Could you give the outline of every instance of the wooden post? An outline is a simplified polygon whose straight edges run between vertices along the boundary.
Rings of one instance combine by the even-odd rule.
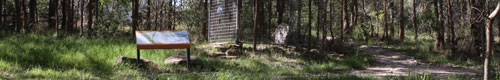
[[[190,62],[191,64],[190,57],[190,48],[187,48],[187,69],[190,70]]]
[[[140,49],[137,49],[137,64],[140,64]]]

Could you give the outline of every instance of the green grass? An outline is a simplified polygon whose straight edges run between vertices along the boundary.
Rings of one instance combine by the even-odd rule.
[[[213,49],[205,49],[199,48],[206,42],[193,43],[195,44],[192,49],[193,55],[199,57],[199,64],[192,66],[192,72],[187,71],[184,65],[166,65],[162,63],[168,56],[187,52],[183,49],[177,50],[141,50],[141,58],[151,60],[159,64],[161,70],[152,72],[147,70],[140,69],[127,65],[114,65],[114,59],[119,56],[123,56],[136,57],[136,52],[135,41],[133,37],[86,38],[69,36],[60,38],[54,38],[47,34],[39,34],[31,33],[20,37],[16,36],[7,36],[0,38],[0,79],[220,79],[224,80],[229,79],[321,79],[349,79],[353,80],[362,79],[373,79],[371,78],[348,76],[331,76],[327,75],[319,76],[306,76],[309,75],[316,75],[330,73],[338,73],[338,71],[363,68],[369,65],[373,57],[368,55],[364,52],[356,50],[354,55],[338,60],[338,56],[324,56],[327,54],[309,54],[301,52],[294,52],[297,54],[286,54],[283,49],[278,46],[266,45],[269,49],[254,54],[251,52],[246,52],[248,55],[235,59],[223,59],[208,57],[208,53],[216,51]]]
[[[383,77],[375,77],[369,76],[363,77],[347,75],[343,75],[342,71],[367,68],[375,59],[369,53],[356,49],[352,49],[350,54],[341,58],[330,53],[320,54],[299,52],[285,53],[286,49],[280,46],[264,45],[269,49],[255,53],[246,50],[246,55],[236,59],[221,59],[212,57],[208,57],[208,54],[217,51],[214,49],[201,48],[206,42],[193,43],[194,45],[192,49],[193,55],[199,58],[199,63],[193,66],[190,73],[185,67],[185,65],[166,65],[162,63],[166,57],[180,53],[185,53],[185,49],[177,50],[141,50],[141,57],[156,62],[162,68],[158,71],[151,71],[140,69],[127,65],[114,65],[114,59],[119,56],[123,56],[136,57],[135,39],[130,37],[90,38],[83,38],[70,36],[61,38],[54,38],[46,34],[32,34],[23,35],[22,37],[12,36],[7,36],[0,38],[0,75],[0,79],[193,79],[210,80],[214,79],[223,80],[231,79],[246,80],[273,80],[277,79],[298,80],[309,79],[318,80],[384,80],[389,79],[404,80],[423,79],[417,76]],[[411,48],[400,47],[402,50]],[[250,44],[245,44],[245,47],[250,47]],[[453,75],[449,78],[457,79]],[[441,58],[429,58],[429,60]],[[397,44],[392,46],[397,48]],[[429,56],[422,56],[425,58]]]

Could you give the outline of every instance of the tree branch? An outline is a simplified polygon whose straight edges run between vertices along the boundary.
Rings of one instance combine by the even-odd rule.
[[[500,9],[500,0],[499,0],[497,4],[497,6],[493,12],[487,17],[490,19],[492,19],[496,16]]]

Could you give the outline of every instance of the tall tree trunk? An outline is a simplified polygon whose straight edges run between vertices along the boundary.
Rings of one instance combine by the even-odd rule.
[[[159,20],[160,16],[159,11],[159,5],[158,7],[159,4],[157,0],[155,3],[155,9],[154,7],[155,11],[155,26],[153,27],[156,27],[152,30],[157,30],[157,29],[160,25],[158,24],[160,24]]]
[[[277,22],[279,26],[281,24],[283,20],[282,21],[283,16],[284,12],[283,14],[284,8],[283,10],[284,6],[284,2],[283,1],[285,0],[277,0],[277,17],[278,15],[277,20],[278,18]]]
[[[390,20],[389,33],[390,31],[389,38],[387,38],[392,40],[393,36],[394,37],[395,32],[394,28],[395,30],[395,11],[396,13],[395,4],[396,6],[395,1],[391,0],[389,4],[390,9],[389,9],[391,13],[390,14]]]
[[[265,32],[264,30],[264,26],[266,26],[264,23],[265,20],[263,20],[265,16],[264,11],[265,13],[264,5],[260,5],[256,8],[260,8],[257,10],[259,10],[257,14],[259,15],[257,18],[258,25],[257,30],[258,31],[257,36],[257,43],[259,43],[263,41],[263,40],[262,36],[265,34],[261,32]],[[265,1],[261,0],[257,3],[260,4],[264,4],[264,2]],[[271,36],[270,34],[269,36]],[[270,37],[269,39],[271,39]]]
[[[176,28],[176,5],[172,5],[172,14],[173,12],[172,19],[173,17],[172,22],[172,26],[173,24],[172,30],[175,30]],[[176,0],[173,0],[173,4],[177,4]]]
[[[59,19],[59,15],[61,10],[59,10],[60,6],[59,6],[61,3],[60,4],[61,0],[55,0],[57,1],[53,3],[55,3],[54,7],[55,9],[54,16],[55,14],[54,21],[55,26],[54,24],[56,35],[55,33],[56,36],[54,37],[59,37],[57,36],[61,33],[59,33],[60,25],[59,27],[60,22]]]
[[[440,14],[440,7],[439,3],[440,4],[439,0],[435,0],[434,2],[435,14],[436,21],[435,21],[437,25],[438,26],[435,26],[436,35],[435,42],[435,47],[438,49],[442,49],[444,40],[444,37],[442,33],[443,33],[442,30],[443,32],[442,28],[442,26],[443,28],[441,19]]]
[[[335,21],[335,14],[336,16],[335,11],[336,13],[334,6],[335,8],[335,1],[331,1],[330,4],[330,21],[331,19],[330,23],[330,27],[329,25],[331,37],[334,38],[334,34],[333,29],[334,29],[334,25],[333,25]]]
[[[67,25],[68,21],[68,15],[69,9],[68,4],[69,6],[68,2],[69,4],[69,0],[62,0],[62,4],[61,2],[62,6],[61,4],[62,10],[62,21],[61,19],[62,23],[61,24],[63,32],[64,31],[68,31],[67,26],[68,28],[68,23]]]
[[[405,30],[404,25],[405,21],[404,16],[404,0],[400,0],[400,28],[399,33],[401,41],[402,40],[404,40],[405,36],[405,35],[404,28]]]
[[[96,0],[94,4],[95,8],[94,6],[94,21],[99,20],[99,18],[103,17],[101,15],[100,17],[100,12],[105,12],[101,10],[103,10],[102,7],[104,6],[101,6],[101,0]],[[93,24],[97,25],[96,22],[93,22]]]
[[[30,20],[31,18],[30,23],[30,25],[28,25],[32,28],[36,25],[37,19],[37,13],[38,15],[37,10],[37,6],[36,8],[37,4],[37,0],[30,0],[29,6],[30,10],[29,8],[30,12],[29,10],[30,14]]]
[[[480,48],[484,46],[485,33],[484,28],[484,19],[481,19],[482,17],[484,6],[485,1],[479,0],[469,0],[470,2],[470,7],[474,9],[469,9],[471,13],[470,14],[470,21],[471,25],[470,26],[471,34],[473,38],[473,42],[472,43],[473,47],[470,53],[473,53],[478,54],[483,53],[484,49],[485,48]]]
[[[369,30],[370,28],[372,31],[373,27],[372,24],[369,22],[372,22],[372,20],[368,14],[365,9],[365,1],[363,0],[361,0],[361,4],[360,8],[361,7],[360,9],[362,10],[361,23],[362,28],[361,29],[363,30],[364,38],[365,40],[369,38],[367,37],[371,37],[371,35],[368,31],[367,33],[366,27],[367,28],[364,24],[364,23],[368,23],[370,26]],[[365,20],[368,19],[368,21]]]
[[[139,15],[139,10],[138,10],[140,5],[139,2],[139,0],[133,0],[133,12],[132,19],[133,17],[132,29],[131,33],[132,35],[135,34],[135,30],[136,32],[138,25],[139,27],[139,17],[140,13]]]
[[[309,12],[308,25],[308,39],[307,44],[308,42],[307,51],[308,49],[307,53],[308,52],[311,50],[312,46],[311,42],[312,44],[312,0],[309,0],[309,4],[308,7],[309,11],[307,12]]]
[[[70,3],[71,9],[70,7],[69,21],[70,27],[69,27],[71,32],[73,33],[77,30],[75,30],[75,25],[77,27],[75,23],[76,22],[74,18],[76,17],[74,17],[75,15],[75,11],[76,13],[75,8],[76,8],[74,3],[76,3],[74,1],[76,0],[71,0]]]
[[[351,6],[350,4],[351,9],[350,14],[351,12],[350,17],[350,23],[348,28],[346,32],[346,33],[351,34],[351,33],[354,29],[357,23],[358,13],[358,8],[357,3],[358,5],[357,1],[359,0],[350,0],[351,2]]]
[[[388,13],[387,7],[388,9],[388,5],[387,0],[384,0],[384,20],[383,18],[384,26],[383,39],[387,39],[388,35],[388,21],[387,23],[388,19],[388,15],[387,11]]]
[[[162,18],[166,15],[164,15],[164,11],[162,10],[165,4],[164,5],[164,1],[161,1],[160,7],[158,7],[159,12],[159,16],[160,20],[158,28],[160,29],[158,30],[165,30],[163,29],[162,29],[164,25],[164,18]],[[201,18],[202,16],[202,24],[206,24],[205,23],[203,18],[206,16],[202,15]],[[188,29],[189,31],[191,27],[188,27]],[[206,31],[204,30],[202,30],[202,35],[203,33],[203,31]],[[204,1],[202,0],[201,0],[202,2]],[[201,10],[204,11],[204,9]],[[202,4],[204,3],[199,3]],[[204,13],[203,11],[202,14]]]
[[[22,14],[22,24],[23,22],[22,26],[23,24],[22,29],[22,33],[24,33],[28,32],[29,28],[30,30],[29,26],[30,22],[28,21],[30,20],[29,17],[28,8],[25,3],[26,3],[26,0],[21,0],[21,5],[20,3],[21,7],[22,11],[21,10]]]
[[[203,12],[202,13],[203,17],[202,22],[203,20],[202,25],[202,31],[203,39],[208,40],[208,19],[209,15],[207,14],[209,14],[208,9],[208,1],[210,0],[203,0],[203,4],[202,2],[203,6],[202,5],[203,10],[202,8]]]
[[[80,9],[80,16],[81,20],[80,27],[80,33],[79,34],[80,36],[83,35],[84,25],[83,26],[84,22],[84,9],[85,5],[84,7],[85,3],[85,0],[81,0]]]
[[[380,13],[378,12],[376,12],[376,25],[377,25],[374,37],[379,38],[380,30],[381,26],[380,19]],[[377,2],[379,2],[380,2],[380,0],[376,0],[378,1],[376,2],[374,3],[374,7],[376,10],[379,9],[379,4]]]
[[[447,5],[448,9],[447,11],[448,15],[447,19],[448,17],[447,22],[448,20],[447,24],[448,22],[449,37],[448,37],[449,39],[452,53],[455,53],[456,49],[455,46],[456,48],[455,43],[456,45],[455,34],[453,19],[452,4],[451,0],[447,0]]]
[[[94,11],[95,13],[94,9],[95,10],[97,0],[89,0],[88,7],[87,5],[88,10],[87,8],[88,12],[88,17],[87,15],[88,19],[87,17],[88,21],[87,23],[88,27],[87,25],[88,30],[87,33],[90,38],[91,35],[91,33],[93,30],[92,31],[93,23]]]
[[[152,20],[151,22],[151,8],[152,4],[151,6],[151,0],[147,0],[146,6],[147,8],[146,18],[147,17],[146,21],[146,25],[147,29],[151,29],[152,25],[151,27]]]
[[[414,37],[415,40],[418,40],[418,33],[417,18],[416,6],[417,8],[416,3],[417,0],[413,0],[413,24],[415,36]]]
[[[302,29],[302,23],[301,25],[302,19],[302,6],[303,8],[302,4],[303,6],[302,0],[298,0],[297,3],[298,1],[298,16],[296,24],[297,24],[297,29],[298,43],[302,43],[302,40],[305,38],[303,38],[301,33]],[[271,19],[269,19],[269,23],[271,23]],[[270,14],[272,11],[269,11]]]
[[[15,9],[16,17],[14,18],[16,23],[16,30],[17,32],[21,32],[22,29],[20,29],[24,27],[24,15],[23,10],[22,8],[23,4],[22,2],[24,1],[18,0],[14,0]]]
[[[317,11],[316,24],[317,22],[316,26],[317,24],[316,29],[316,40],[320,40],[321,36],[320,31],[321,33],[321,28],[322,24],[321,17],[319,17],[323,15],[322,14],[323,9],[322,11],[323,7],[320,5],[324,2],[320,2],[323,0],[315,0],[316,4],[317,8],[318,7]],[[317,42],[313,43],[314,44]]]
[[[1,27],[5,29],[3,30],[7,30],[7,26],[6,28],[4,24],[6,24],[6,22],[4,22],[4,14],[3,9],[4,11],[4,6],[5,0],[0,0],[0,26],[3,26]],[[8,31],[3,31],[6,32]]]
[[[342,29],[345,29],[340,31],[341,35],[339,45],[340,43],[340,53],[343,54],[344,54],[343,51],[343,45],[344,33],[347,27],[349,27],[348,14],[348,5],[347,0],[342,0],[342,7],[343,5],[342,10],[342,14],[343,24]]]
[[[57,16],[56,14],[58,11],[57,7],[58,3],[57,5],[58,0],[50,0],[49,3],[49,28],[57,29],[56,22],[57,21],[56,16]]]
[[[327,3],[330,1],[328,0],[322,0],[323,3],[321,3],[322,7],[324,7],[322,12],[323,18],[322,16],[323,20],[322,21],[323,25],[321,26],[322,28],[322,33],[323,31],[322,38],[322,50],[323,52],[321,53],[325,53],[324,52],[326,48],[325,47],[326,43],[325,45],[326,40],[327,30],[327,17],[328,19],[327,15],[328,17],[327,12]]]
[[[272,9],[273,5],[272,7],[273,3],[273,0],[269,0],[266,2],[268,2],[267,6],[268,6],[267,10],[268,8],[268,16],[269,14],[268,21],[268,26],[267,24],[268,27],[266,29],[267,32],[263,32],[265,33],[270,34],[273,32],[271,32],[271,28],[274,26],[272,22],[273,16],[273,9],[272,11],[273,7]],[[271,37],[273,36],[269,35],[266,37],[269,39],[273,39]]]
[[[169,12],[167,17],[169,20],[167,22],[168,26],[168,30],[172,30],[173,29],[173,25],[172,21],[173,17],[172,14],[173,16],[173,0],[168,0],[167,4],[168,2],[168,7],[167,7]],[[210,1],[212,0],[208,0]]]
[[[489,74],[489,67],[490,65],[489,60],[491,52],[492,54],[492,49],[494,49],[492,45],[491,47],[491,40],[493,39],[491,35],[492,31],[491,32],[492,27],[491,27],[493,19],[495,19],[495,18],[497,14],[500,10],[500,0],[496,0],[498,1],[496,9],[489,15],[486,24],[487,22],[486,31],[486,49],[484,63],[484,77],[483,75],[484,80],[488,80]]]
[[[253,27],[254,25],[253,30],[253,51],[255,52],[257,51],[256,47],[257,49],[256,45],[257,47],[257,40],[256,42],[257,36],[256,37],[257,32],[257,29],[258,25],[259,25],[257,21],[258,21],[258,15],[259,17],[258,12],[259,14],[258,10],[259,12],[258,8],[259,4],[258,1],[260,0],[254,0],[253,13],[254,17],[253,15]]]

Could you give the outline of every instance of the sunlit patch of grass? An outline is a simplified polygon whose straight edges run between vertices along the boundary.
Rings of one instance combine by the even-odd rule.
[[[26,70],[25,72],[17,74],[14,78],[21,79],[101,79],[97,77],[96,76],[84,71],[73,69],[63,71],[59,71],[51,69],[35,68],[31,68],[33,69]]]
[[[10,62],[2,60],[0,60],[0,79],[5,78],[9,77],[7,76],[13,76],[11,75],[17,72],[21,71],[21,66],[20,68],[19,64],[17,64],[14,62]]]
[[[354,54],[353,52],[351,56],[346,56],[343,60],[326,62],[314,62],[308,66],[303,69],[303,71],[312,73],[331,72],[336,72],[348,70],[353,69],[363,69],[369,66],[370,66],[371,63],[375,61],[375,57],[374,57],[363,51],[362,51],[355,49]]]
[[[315,73],[328,72],[335,72],[337,70],[343,70],[350,69],[352,68],[346,65],[339,64],[334,62],[329,62],[327,63],[314,63],[309,66],[306,67],[302,70],[305,72]]]

